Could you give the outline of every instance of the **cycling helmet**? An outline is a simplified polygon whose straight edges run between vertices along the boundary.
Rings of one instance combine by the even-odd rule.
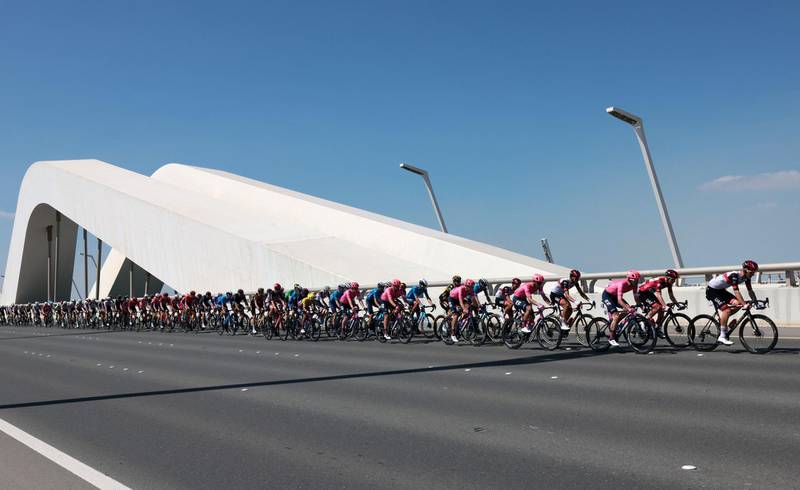
[[[196,294],[197,293],[193,290],[191,291],[190,292],[190,296],[195,296]]]
[[[338,290],[343,292],[347,288],[345,284],[340,284],[337,286]]]
[[[581,275],[580,271],[574,269],[570,271],[570,278],[572,278],[575,280],[576,280],[580,279]]]
[[[353,282],[350,284],[350,288],[353,289],[359,289],[359,284],[357,282]]]
[[[163,294],[162,292],[162,297],[165,298],[167,298],[169,296],[168,293],[164,292]],[[229,292],[228,294],[230,294]]]
[[[402,282],[400,286],[402,290],[403,289],[406,289],[407,286],[406,283]]]
[[[380,282],[377,284],[377,288],[382,289],[384,289],[389,285],[385,282]]]
[[[512,281],[512,287],[515,288],[519,287],[521,284],[521,280],[518,278],[513,278]]]
[[[673,269],[669,269],[665,271],[665,276],[673,279],[677,279],[679,277],[679,273]]]
[[[475,284],[475,281],[471,279],[467,279],[465,283],[465,286],[468,288],[473,288]]]
[[[307,296],[309,293],[308,289],[304,288],[301,291],[301,295],[303,296]]]
[[[264,288],[262,287],[263,288],[258,288],[258,294],[264,294]]]
[[[507,295],[511,293],[512,289],[510,286],[504,286],[502,289],[502,293],[505,295]]]
[[[482,288],[487,289],[488,287],[488,282],[486,279],[482,278],[480,279],[479,279],[478,283]]]
[[[295,283],[293,287],[293,289],[297,290],[301,289],[300,285],[296,283]]]
[[[237,294],[242,295],[244,294],[244,291],[242,289],[238,289],[237,292]]]
[[[423,278],[422,280],[421,278],[418,284],[420,287],[425,288],[428,286],[428,282],[427,280]]]
[[[273,290],[281,290],[282,288],[282,287],[279,283],[275,283],[273,286]]]
[[[329,294],[331,290],[330,286],[326,286],[323,288],[323,292],[327,294],[328,292]]]
[[[393,279],[391,282],[391,286],[397,288],[401,287],[402,282],[398,279]]]
[[[452,278],[452,283],[457,286],[461,284],[461,277],[458,275],[454,275]]]
[[[751,260],[747,260],[743,262],[742,266],[743,270],[754,272],[758,271],[760,269],[759,268],[758,264],[754,261]]]
[[[227,293],[226,291],[226,296],[232,296],[232,292],[228,291]]]
[[[639,281],[641,277],[641,275],[638,271],[634,270],[629,270],[626,276],[627,280],[631,282],[635,281]]]
[[[544,277],[540,274],[534,274],[532,278],[532,281],[535,283],[543,283],[544,281]]]

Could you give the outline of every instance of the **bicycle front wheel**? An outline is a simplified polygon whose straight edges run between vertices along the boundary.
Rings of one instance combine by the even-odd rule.
[[[664,320],[662,327],[665,338],[671,346],[678,348],[687,348],[691,343],[691,339],[689,335],[690,331],[690,325],[692,321],[690,317],[681,313],[676,313]]]
[[[518,349],[526,342],[526,335],[521,331],[522,325],[521,327],[522,322],[517,319],[507,326],[503,336],[503,341],[507,348],[512,349]]]
[[[432,314],[421,314],[418,321],[418,325],[419,329],[423,336],[429,339],[433,338],[435,336],[434,321]]]
[[[741,343],[750,353],[759,354],[763,354],[772,350],[775,346],[778,340],[778,331],[776,326],[772,320],[766,316],[762,315],[754,315],[743,320],[739,328],[739,338]]]
[[[586,329],[586,340],[590,348],[596,352],[604,352],[608,351],[610,347],[609,340],[610,332],[609,327],[610,323],[607,319],[600,317],[595,317],[588,325]]]
[[[551,351],[557,349],[560,345],[562,338],[560,318],[557,320],[552,317],[546,317],[537,325],[536,336],[537,341],[543,349]]]
[[[395,329],[397,336],[401,342],[407,344],[413,339],[414,333],[414,327],[412,323],[409,319],[404,316],[398,320]]]
[[[624,332],[626,339],[630,347],[638,354],[646,354],[654,350],[656,344],[657,338],[653,322],[644,317],[638,317],[630,321],[631,322]]]
[[[717,319],[707,314],[701,314],[694,317],[689,326],[689,339],[696,349],[700,351],[712,351],[719,345],[717,340],[720,334],[720,326]]]
[[[484,320],[485,332],[486,332],[487,340],[491,342],[497,342],[502,341],[502,319],[499,315],[495,314],[491,314],[486,316]]]

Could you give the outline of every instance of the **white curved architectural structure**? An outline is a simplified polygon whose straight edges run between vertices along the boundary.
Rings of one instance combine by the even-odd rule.
[[[134,294],[142,294],[144,271],[151,273],[150,291],[161,288],[161,280],[180,291],[197,290],[223,291],[240,287],[250,291],[276,282],[291,283],[297,282],[313,287],[355,280],[366,286],[396,276],[412,282],[423,276],[434,282],[448,279],[455,272],[472,277],[496,277],[542,273],[548,275],[564,275],[568,269],[499,248],[223,172],[178,164],[167,164],[149,177],[96,160],[37,162],[28,169],[21,186],[7,264],[2,304],[47,299],[47,226],[58,228],[58,268],[54,287],[57,299],[69,298],[78,225],[86,229],[114,249],[101,268],[100,296],[129,292],[129,264],[134,263]]]

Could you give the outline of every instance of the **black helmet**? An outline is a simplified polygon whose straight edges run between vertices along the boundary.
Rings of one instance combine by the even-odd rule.
[[[454,275],[452,278],[452,283],[457,286],[461,284],[461,276],[457,275]]]

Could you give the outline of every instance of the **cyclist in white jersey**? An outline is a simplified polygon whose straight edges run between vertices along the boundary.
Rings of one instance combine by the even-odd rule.
[[[758,264],[751,260],[746,260],[742,265],[741,271],[733,271],[716,276],[708,284],[706,290],[706,298],[712,302],[719,311],[720,323],[720,335],[717,341],[727,346],[734,344],[728,338],[728,322],[731,315],[737,312],[746,305],[739,288],[739,284],[744,282],[751,300],[755,301],[756,297],[751,284],[751,278],[758,269]],[[737,320],[732,319],[730,329],[734,328]],[[726,290],[730,287],[733,287],[733,294]]]
[[[582,274],[577,270],[571,270],[569,278],[565,278],[558,281],[551,291],[550,296],[551,303],[559,303],[561,307],[561,329],[565,331],[569,331],[571,327],[570,318],[572,311],[572,304],[575,300],[570,296],[569,291],[573,286],[586,301],[590,301],[588,297],[581,287],[579,280]]]

